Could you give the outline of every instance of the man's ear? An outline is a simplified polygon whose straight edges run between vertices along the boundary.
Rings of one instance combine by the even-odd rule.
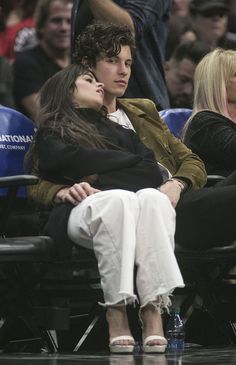
[[[81,62],[84,66],[88,66],[88,67],[92,68],[93,64],[92,64],[91,60],[88,60],[90,59],[86,56],[84,56],[81,61]]]
[[[87,56],[84,56],[81,61],[82,64],[86,66],[88,66],[89,65],[88,58]]]

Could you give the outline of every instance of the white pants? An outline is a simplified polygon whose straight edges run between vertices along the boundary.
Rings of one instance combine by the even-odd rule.
[[[136,284],[141,306],[142,307],[151,302],[159,303],[160,307],[167,306],[169,300],[168,296],[174,288],[185,286],[174,254],[175,212],[167,196],[155,189],[147,188],[135,193],[123,190],[111,190],[97,193],[88,197],[72,209],[68,223],[68,235],[73,242],[84,247],[94,249],[98,262],[98,267],[101,278],[101,283],[104,295],[105,305],[113,305],[123,301],[133,303],[136,297],[134,293],[134,267],[137,266]]]

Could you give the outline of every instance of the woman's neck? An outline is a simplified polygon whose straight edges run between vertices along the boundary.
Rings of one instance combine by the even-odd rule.
[[[236,123],[236,104],[234,103],[229,103],[228,105],[229,115],[231,120],[235,123]]]

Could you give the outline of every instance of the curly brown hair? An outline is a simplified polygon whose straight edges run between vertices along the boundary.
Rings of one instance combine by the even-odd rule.
[[[81,63],[85,57],[91,67],[95,66],[97,61],[98,57],[112,57],[117,56],[120,52],[122,46],[129,46],[133,58],[135,51],[135,38],[133,34],[129,28],[125,25],[119,25],[108,23],[95,22],[95,23],[88,25],[77,38],[75,42],[74,48],[74,52],[72,56],[72,61],[75,63]]]

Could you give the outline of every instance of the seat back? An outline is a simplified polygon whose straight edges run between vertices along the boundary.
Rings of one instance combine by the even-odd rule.
[[[180,138],[182,130],[186,122],[190,116],[192,112],[192,110],[191,109],[183,108],[172,108],[168,109],[162,110],[158,113],[168,126],[171,132],[178,138]]]
[[[1,161],[0,168],[0,177],[4,176],[8,176],[24,174],[23,162],[25,154],[28,149],[31,142],[33,138],[36,128],[34,124],[31,120],[21,113],[13,109],[0,106],[0,157]],[[18,193],[18,197],[26,197],[26,192],[25,188],[21,188]],[[6,189],[0,189],[0,195],[1,197],[6,195]]]

